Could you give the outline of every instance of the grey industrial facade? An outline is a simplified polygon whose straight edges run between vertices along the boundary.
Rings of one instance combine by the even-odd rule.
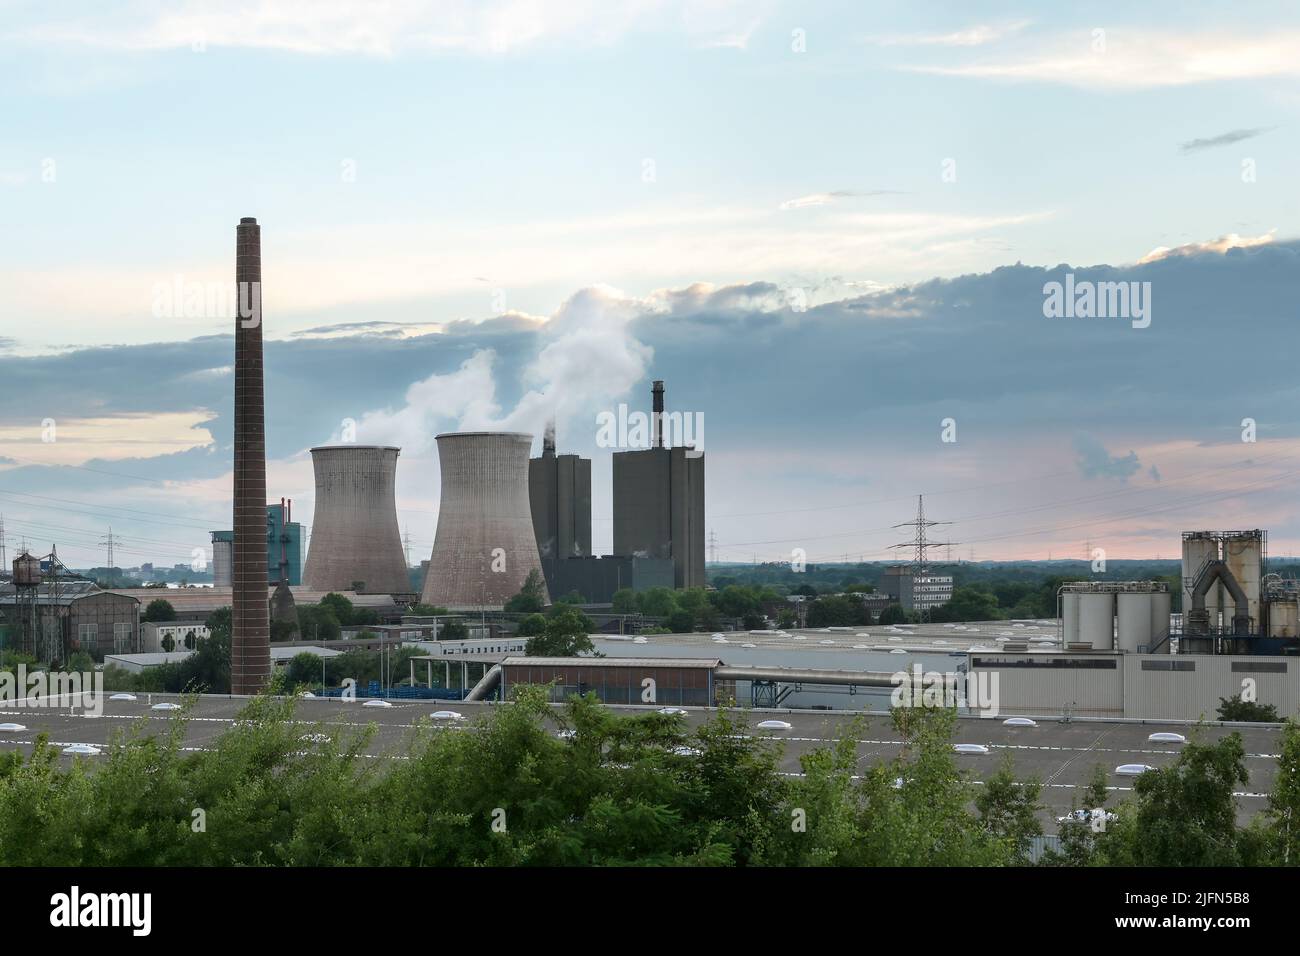
[[[970,653],[967,667],[973,675],[985,675],[986,685],[996,674],[998,707],[1001,714],[1119,717],[1153,720],[1215,720],[1220,700],[1248,692],[1261,704],[1274,705],[1282,718],[1300,713],[1300,658],[1256,655],[1149,654],[1145,653],[1029,652]]]
[[[576,591],[588,604],[609,604],[617,590],[627,588],[637,592],[657,587],[674,588],[674,565],[670,559],[614,555],[608,556],[558,559],[542,558],[542,567],[551,595],[557,599]]]
[[[591,461],[572,454],[558,455],[549,429],[544,441],[542,455],[529,461],[528,483],[531,512],[537,547],[548,589],[552,595],[568,593],[555,576],[556,568],[563,565],[561,559],[586,558],[592,555],[591,532]]]
[[[653,448],[620,452],[613,455],[613,549],[616,555],[671,559],[674,567],[674,585],[678,588],[705,586],[705,465],[703,452],[683,447]]]

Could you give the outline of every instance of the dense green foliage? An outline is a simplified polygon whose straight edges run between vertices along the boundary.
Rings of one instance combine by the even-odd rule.
[[[519,592],[507,600],[504,606],[504,610],[509,613],[532,613],[541,612],[545,606],[545,588],[541,575],[535,570],[531,570],[527,576]]]
[[[1220,698],[1220,704],[1217,710],[1218,719],[1225,721],[1240,722],[1280,722],[1280,717],[1275,706],[1252,701],[1243,700],[1241,695],[1230,698]]]
[[[172,604],[164,598],[158,598],[150,601],[141,617],[142,622],[169,622],[176,620],[176,613]]]
[[[799,778],[779,773],[780,743],[749,732],[746,714],[723,709],[694,730],[667,713],[615,714],[588,697],[553,710],[538,688],[454,731],[419,723],[391,761],[362,758],[373,732],[347,724],[312,724],[296,719],[293,699],[257,698],[221,737],[199,752],[184,749],[184,712],[159,736],[145,736],[157,724],[145,720],[118,732],[105,755],[66,764],[43,738],[28,757],[13,753],[0,763],[0,865],[447,865],[840,865],[991,866],[1023,863],[1037,827],[1038,782],[1015,780],[1006,764],[981,788],[957,767],[952,751],[953,715],[944,711],[895,709],[892,719],[905,744],[897,759],[870,765],[859,762],[857,739],[869,729],[858,723],[838,741],[802,756]],[[1293,864],[1300,849],[1292,820],[1300,804],[1300,726],[1285,729],[1277,785],[1266,812],[1245,828],[1236,825],[1231,792],[1241,782],[1242,742],[1233,734],[1213,743],[1189,742],[1173,765],[1138,777],[1135,793],[1105,829],[1066,823],[1065,853],[1047,862],[1081,865]],[[1099,804],[1106,796],[1104,775],[1085,798]],[[555,724],[574,732],[568,740],[556,737]]]
[[[595,649],[589,635],[593,629],[592,621],[579,609],[571,606],[557,606],[549,617],[545,618],[541,630],[526,642],[525,651],[528,656],[564,657],[595,654]],[[536,628],[538,615],[532,615],[524,620],[532,630]]]

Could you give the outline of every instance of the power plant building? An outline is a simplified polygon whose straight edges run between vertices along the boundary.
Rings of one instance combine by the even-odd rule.
[[[573,454],[557,455],[553,429],[549,426],[544,436],[542,455],[529,461],[528,483],[531,513],[537,547],[549,591],[555,595],[567,593],[554,579],[555,569],[566,559],[590,557],[592,553],[591,538],[591,461]]]
[[[395,477],[399,449],[395,447],[346,444],[311,448],[315,477],[315,495],[311,543],[303,575],[304,586],[320,592],[354,590],[365,593],[410,594],[411,588],[396,512]]]
[[[301,522],[292,521],[289,506],[283,503],[277,504],[267,504],[268,583],[280,583],[282,571],[288,585],[297,586],[302,584],[303,535]]]
[[[529,453],[533,437],[526,433],[486,432],[443,433],[437,436],[441,481],[441,497],[437,529],[421,602],[457,610],[500,608],[521,589],[530,572],[542,573],[529,496]]]
[[[557,455],[553,434],[547,432],[541,457],[530,460],[528,482],[531,511],[540,558],[582,557],[591,555],[591,461],[572,454]]]
[[[266,509],[268,584],[279,584],[282,562],[289,586],[298,586],[302,584],[303,533],[301,523],[282,519],[282,504],[267,504]],[[211,531],[213,587],[231,587],[232,580],[233,531]]]
[[[614,453],[613,458],[613,549],[616,555],[673,560],[674,586],[678,588],[704,587],[705,582],[705,467],[703,450],[681,446],[665,447],[662,429],[663,413],[663,383],[654,382],[654,444],[651,448]]]
[[[542,558],[542,565],[549,592],[556,600],[576,592],[588,604],[609,604],[618,590],[629,589],[637,592],[659,587],[672,589],[674,585],[674,562],[670,559],[615,555],[564,558]]]

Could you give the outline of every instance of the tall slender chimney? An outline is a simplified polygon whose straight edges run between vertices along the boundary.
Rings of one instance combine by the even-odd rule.
[[[233,531],[232,578],[231,692],[238,695],[256,694],[265,688],[270,676],[268,582],[266,535],[266,486],[261,288],[260,228],[254,218],[242,218],[237,228],[235,354]]]
[[[663,448],[662,420],[664,411],[664,384],[662,380],[654,380],[652,386],[654,442],[654,448]]]

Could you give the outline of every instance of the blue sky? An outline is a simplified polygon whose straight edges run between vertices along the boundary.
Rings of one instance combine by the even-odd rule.
[[[253,214],[264,226],[272,474],[308,515],[311,473],[302,449],[329,439],[345,416],[404,446],[398,504],[417,543],[431,544],[436,513],[436,462],[423,439],[471,420],[530,428],[555,411],[571,446],[596,454],[596,483],[609,466],[591,443],[593,415],[623,400],[643,404],[650,377],[667,378],[670,399],[709,418],[710,497],[721,557],[786,557],[802,536],[809,556],[883,556],[912,494],[926,490],[951,517],[1009,514],[953,529],[981,558],[1077,553],[1084,538],[1111,538],[1115,557],[1174,552],[1182,526],[1267,526],[1277,553],[1300,535],[1285,474],[1242,499],[1221,496],[1220,477],[1288,453],[1297,433],[1289,377],[1220,386],[1223,375],[1279,362],[1294,311],[1296,109],[1300,108],[1300,17],[1286,5],[978,4],[362,3],[0,3],[0,195],[10,223],[0,240],[0,365],[9,397],[0,421],[0,505],[12,538],[60,535],[70,560],[88,563],[110,518],[136,560],[184,558],[228,512],[228,337],[227,314],[157,315],[158,288],[229,283],[235,222]],[[1031,285],[1061,263],[1154,277],[1156,303],[1152,329],[1048,327]],[[946,414],[960,422],[956,447],[931,448]],[[1245,416],[1260,420],[1259,443],[1244,450],[1236,434]],[[196,527],[136,522],[143,514],[185,514]],[[1201,376],[1224,389],[1217,404],[1183,382]],[[456,406],[472,386],[496,408]],[[38,440],[46,416],[61,423],[57,444]],[[1221,327],[1234,302],[1241,313],[1228,336]],[[1224,287],[1238,298],[1207,309]],[[834,511],[805,514],[809,497]]]

